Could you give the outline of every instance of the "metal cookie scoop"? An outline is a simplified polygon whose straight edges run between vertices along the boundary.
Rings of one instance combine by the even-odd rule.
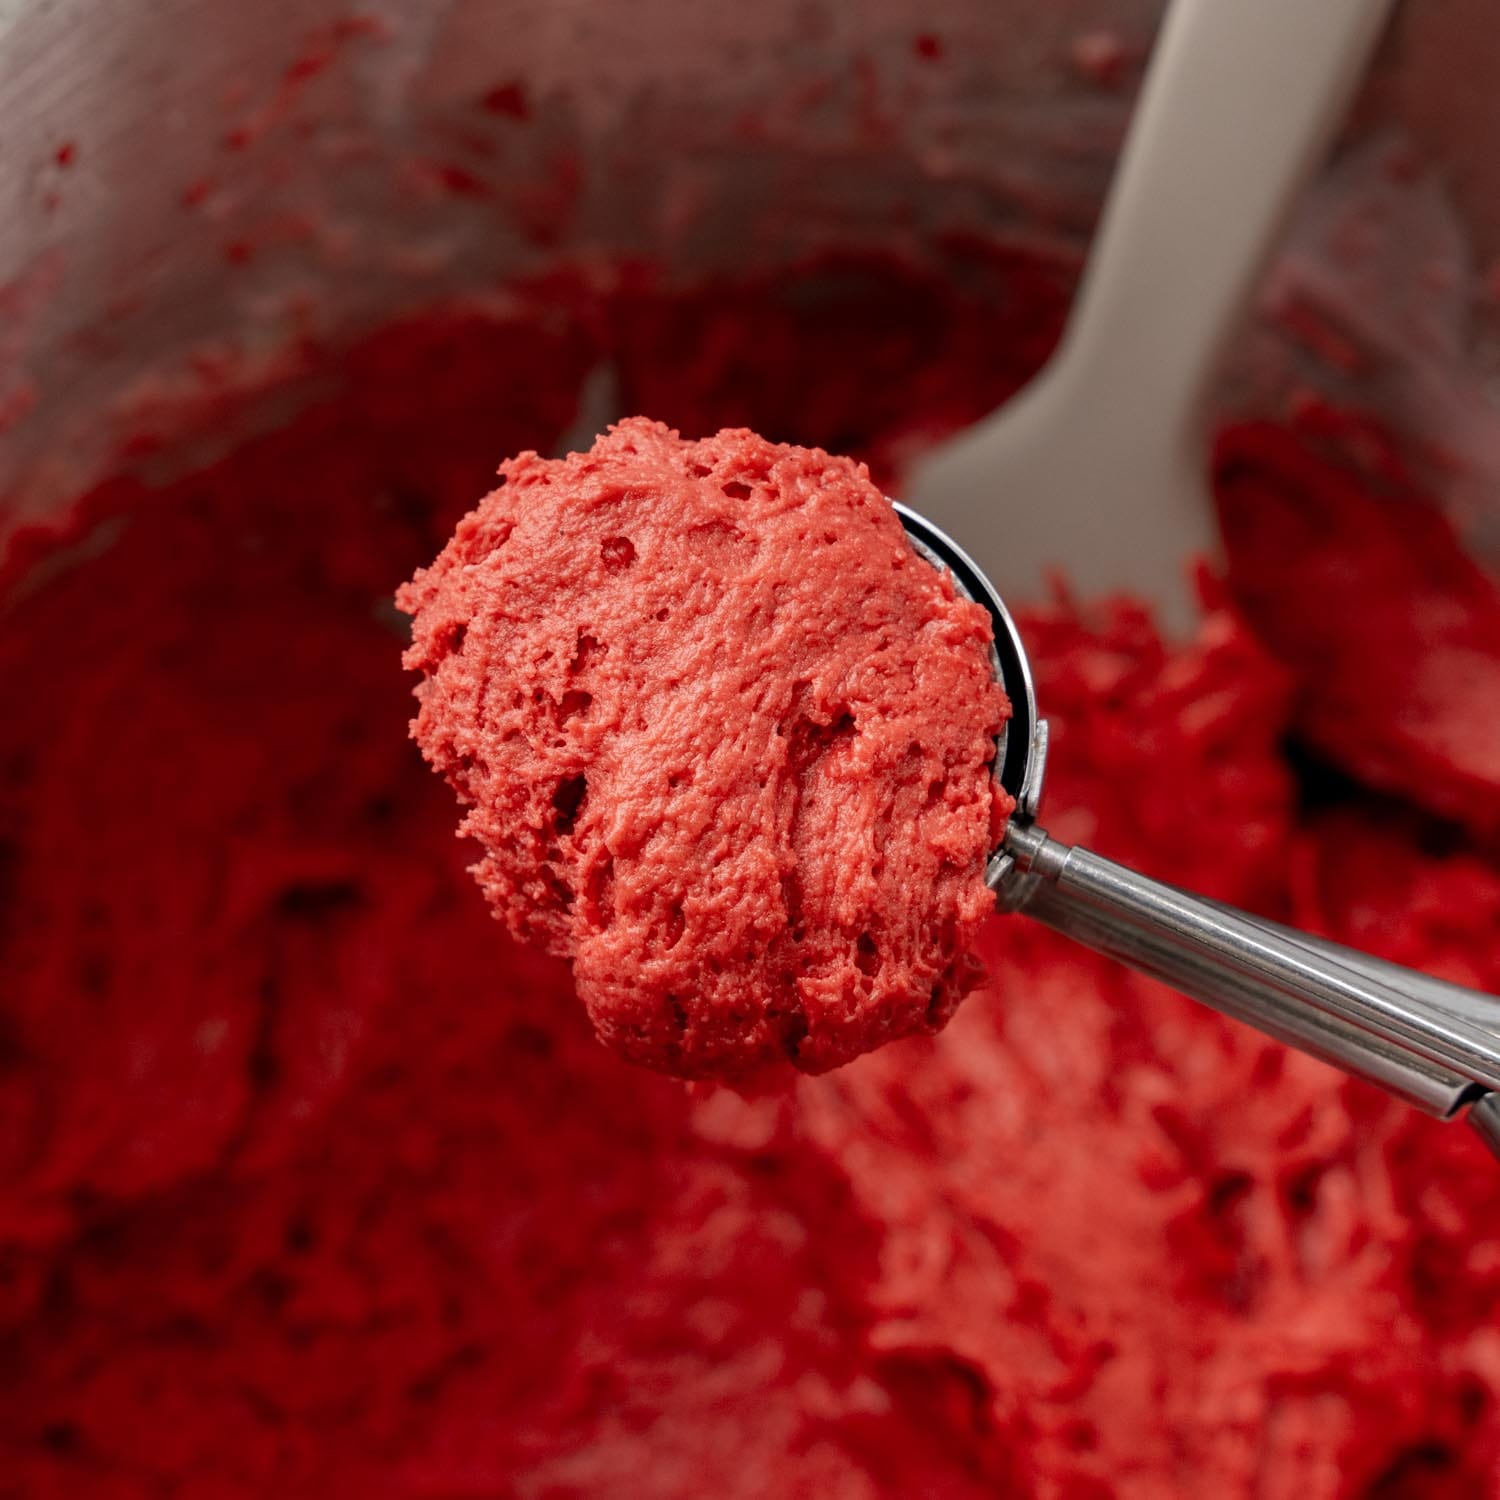
[[[904,506],[895,505],[914,548],[925,560],[950,573],[959,592],[989,610],[994,626],[993,666],[1012,703],[1013,715],[997,747],[997,779],[1018,805],[986,875],[1002,910],[1021,913],[1294,1047],[1375,1083],[1439,1119],[1466,1116],[1495,1155],[1500,1156],[1500,998],[1467,989],[1259,918],[1149,878],[1091,852],[1053,840],[1037,822],[1047,751],[1047,722],[1039,717],[1029,662],[1017,628],[993,586],[967,555],[937,527]]]

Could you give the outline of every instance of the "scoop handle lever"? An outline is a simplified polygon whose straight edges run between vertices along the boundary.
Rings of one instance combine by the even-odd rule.
[[[1265,1033],[1383,1087],[1428,1113],[1448,1120],[1465,1111],[1493,1153],[1500,1157],[1500,1037],[1500,998],[1463,988],[1263,919],[1142,875],[1090,851],[1058,842],[1035,824],[1013,820],[1004,844],[1015,865],[1001,896],[1011,908]]]

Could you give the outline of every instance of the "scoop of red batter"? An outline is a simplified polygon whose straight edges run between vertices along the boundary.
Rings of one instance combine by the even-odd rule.
[[[406,664],[423,672],[414,737],[470,808],[461,826],[485,851],[473,870],[498,915],[515,934],[573,960],[577,988],[600,1038],[632,1059],[682,1076],[742,1079],[783,1058],[811,1073],[832,1068],[895,1037],[940,1029],[978,975],[967,949],[992,902],[982,877],[1011,805],[990,775],[994,744],[1010,706],[991,674],[989,617],[911,550],[898,517],[861,464],[732,429],[696,442],[640,417],[619,424],[588,453],[550,461],[528,452],[502,466],[504,482],[461,522],[444,552],[398,595],[415,628]]]

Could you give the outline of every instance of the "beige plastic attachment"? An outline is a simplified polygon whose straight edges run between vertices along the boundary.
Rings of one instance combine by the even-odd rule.
[[[1184,631],[1195,616],[1186,563],[1193,554],[1216,555],[1217,539],[1207,489],[1204,404],[1210,382],[1298,188],[1318,165],[1381,27],[1389,0],[1174,0],[1163,24],[1068,327],[1052,362],[1017,399],[917,465],[903,499],[953,534],[1008,598],[1035,596],[1047,568],[1060,567],[1083,592],[1127,590],[1156,601],[1168,630]]]

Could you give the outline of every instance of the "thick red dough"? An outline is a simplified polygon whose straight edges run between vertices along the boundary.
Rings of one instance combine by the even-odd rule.
[[[1500,1492],[1500,1174],[1468,1131],[1430,1121],[1018,919],[997,919],[980,940],[1003,1004],[976,995],[939,1037],[905,1040],[775,1098],[696,1097],[596,1045],[562,964],[511,942],[476,897],[447,793],[405,738],[410,706],[387,600],[492,480],[494,454],[554,443],[590,364],[608,357],[638,402],[700,432],[723,424],[889,456],[893,389],[903,424],[945,425],[1035,325],[1044,266],[982,280],[864,259],[858,277],[809,268],[571,315],[564,294],[506,324],[440,319],[393,331],[345,359],[320,406],[208,469],[152,489],[117,481],[82,503],[70,531],[14,549],[0,594],[0,1406],[0,1491],[30,1500],[307,1500],[468,1496],[989,1500],[1297,1496],[1304,1500],[1484,1500]],[[1191,648],[1167,650],[1140,612],[1083,613],[1059,605],[1021,619],[1055,741],[1046,806],[1049,827],[1162,875],[1499,992],[1500,866],[1494,852],[1391,801],[1299,784],[1282,745],[1300,724],[1288,673],[1222,608]]]
[[[1500,836],[1500,583],[1469,557],[1443,514],[1392,461],[1375,470],[1369,455],[1389,455],[1389,438],[1356,415],[1313,406],[1289,427],[1263,422],[1238,424],[1218,438],[1216,488],[1229,565],[1228,585],[1267,645],[1298,680],[1297,728],[1328,760],[1370,785],[1400,795],[1493,841]]]
[[[413,735],[468,808],[461,830],[485,851],[474,873],[510,932],[572,961],[575,983],[599,1037],[632,1060],[685,1077],[745,1079],[778,1062],[819,1073],[902,1036],[941,1029],[979,974],[968,950],[993,901],[983,876],[1011,805],[990,770],[1010,705],[992,673],[990,617],[912,550],[896,513],[860,463],[730,430],[693,442],[653,421],[635,417],[563,461],[524,454],[502,466],[505,482],[461,521],[447,549],[398,596],[415,623],[406,665],[424,672]]]

